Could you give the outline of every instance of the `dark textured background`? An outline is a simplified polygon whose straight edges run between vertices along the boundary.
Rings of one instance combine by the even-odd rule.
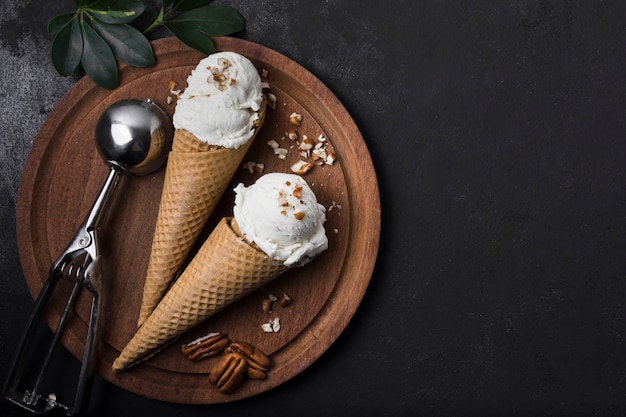
[[[378,261],[369,289],[352,322],[331,349],[303,373],[274,390],[237,403],[212,406],[180,406],[143,399],[97,379],[89,416],[211,416],[232,415],[274,416],[316,416],[624,415],[626,411],[626,40],[626,4],[622,1],[528,0],[458,1],[349,1],[219,1],[238,9],[247,19],[247,30],[236,35],[279,51],[313,72],[338,96],[360,127],[373,158],[381,188],[383,227]],[[15,207],[21,171],[31,143],[49,112],[76,81],[58,76],[49,62],[50,37],[44,28],[49,17],[72,8],[72,0],[2,0],[0,19],[0,98],[0,209],[2,238],[0,242],[0,377],[4,379],[11,354],[32,302],[21,274],[15,239]],[[3,401],[0,405],[1,415],[24,415]]]

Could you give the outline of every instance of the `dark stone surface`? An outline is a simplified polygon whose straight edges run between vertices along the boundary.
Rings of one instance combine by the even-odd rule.
[[[466,2],[462,1],[244,1],[222,2],[240,10],[247,20],[247,29],[238,36],[280,51],[313,72],[339,97],[362,131],[373,158],[381,188],[383,227],[379,257],[369,290],[350,325],[329,351],[300,375],[273,390],[248,400],[216,406],[181,406],[144,399],[97,379],[88,416],[252,415],[257,416],[316,416],[623,415],[626,411],[626,110],[626,3],[616,1],[528,0]],[[49,112],[77,79],[57,76],[48,57],[52,38],[46,33],[46,21],[56,13],[73,8],[73,1],[4,0],[0,22],[0,77],[3,83],[0,117],[0,227],[0,377],[4,380],[9,360],[32,302],[21,274],[15,239],[15,207],[21,171],[32,140]],[[1,415],[18,416],[26,414],[0,402]]]

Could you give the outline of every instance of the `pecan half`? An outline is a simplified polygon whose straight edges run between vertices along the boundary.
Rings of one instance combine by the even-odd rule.
[[[247,373],[250,378],[257,379],[263,379],[265,378],[271,364],[269,357],[259,349],[247,342],[239,341],[233,342],[224,351],[238,353],[244,357],[247,363]]]
[[[216,356],[224,350],[229,345],[230,341],[225,333],[210,333],[205,336],[197,339],[191,342],[181,346],[181,351],[189,361],[197,361]]]
[[[242,380],[247,374],[247,361],[243,356],[236,352],[229,352],[224,354],[211,370],[209,376],[209,382],[217,387],[217,388],[221,393],[226,394],[233,392]]]

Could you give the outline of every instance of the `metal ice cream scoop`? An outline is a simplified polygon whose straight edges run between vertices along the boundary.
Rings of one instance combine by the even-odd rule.
[[[138,176],[145,175],[158,169],[165,161],[172,144],[173,128],[169,119],[161,109],[150,100],[123,100],[113,104],[101,115],[95,130],[96,144],[100,154],[110,167],[109,173],[92,207],[67,248],[55,261],[49,271],[48,277],[36,301],[9,372],[9,376],[4,388],[5,397],[22,407],[39,415],[56,407],[64,409],[68,417],[82,412],[86,404],[96,360],[95,353],[102,321],[102,269],[97,235],[123,172]],[[70,318],[73,304],[81,286],[92,295],[91,311],[82,362],[72,405],[47,388],[46,373],[52,361],[54,351]],[[47,350],[42,354],[38,334],[46,305],[60,279],[74,283]]]

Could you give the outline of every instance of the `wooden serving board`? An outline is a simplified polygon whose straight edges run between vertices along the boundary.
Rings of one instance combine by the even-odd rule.
[[[111,364],[134,333],[165,169],[143,178],[124,177],[100,234],[105,272],[105,320],[96,372],[113,383],[136,394],[169,402],[200,404],[218,403],[249,397],[279,385],[308,367],[336,340],[354,314],[366,290],[374,267],[380,236],[380,200],[374,168],[363,138],[348,113],[334,95],[312,74],[285,56],[254,43],[233,38],[217,38],[217,49],[235,51],[249,58],[270,85],[269,92],[277,96],[275,109],[268,109],[265,123],[244,160],[265,164],[264,172],[289,172],[290,166],[302,157],[285,133],[292,129],[315,140],[322,134],[338,158],[333,165],[316,165],[304,177],[328,211],[326,227],[330,248],[306,267],[292,270],[197,326],[151,359],[119,374],[111,372]],[[97,86],[86,78],[79,81],[55,107],[34,140],[23,174],[17,206],[17,231],[19,252],[26,280],[33,297],[38,294],[54,259],[62,252],[90,208],[109,170],[96,151],[94,137],[96,121],[105,109],[116,101],[129,98],[152,99],[171,116],[176,102],[168,103],[171,80],[185,89],[187,76],[203,56],[170,37],[153,42],[157,63],[155,67],[142,69],[121,65],[121,85],[112,92]],[[215,359],[195,363],[185,360],[178,346],[211,331],[226,332],[231,339],[249,341],[271,356],[272,368],[266,380],[247,380],[236,393],[224,396],[208,383],[207,376]],[[64,335],[63,344],[80,359],[86,334],[91,298],[83,292],[76,306],[77,316]],[[241,168],[236,174],[207,225],[199,242],[207,236],[221,217],[232,215],[233,189],[237,183],[252,184],[261,174]],[[52,299],[47,319],[52,326],[61,314],[70,285],[63,281]],[[262,311],[262,299],[271,293],[279,296],[284,292],[292,298],[292,303],[286,308],[275,305],[271,315]],[[278,316],[283,327],[276,333],[264,333],[260,325]],[[279,159],[267,143],[271,138],[290,151],[286,160]],[[293,111],[303,115],[302,126],[295,128],[287,120]]]

